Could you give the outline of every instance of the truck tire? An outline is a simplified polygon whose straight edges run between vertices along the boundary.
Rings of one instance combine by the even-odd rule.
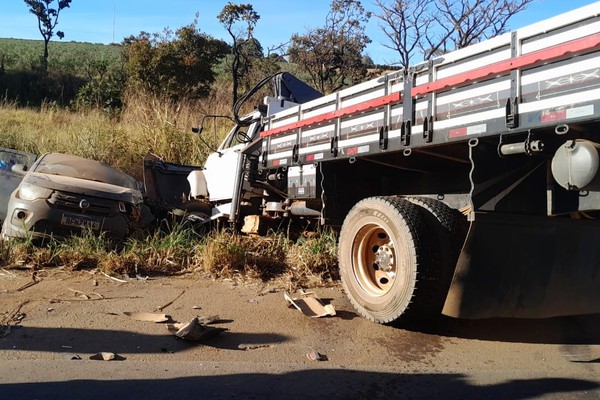
[[[429,290],[434,294],[428,299],[430,302],[430,309],[441,312],[456,269],[456,264],[460,254],[468,229],[468,224],[464,215],[457,210],[450,207],[441,201],[435,199],[424,197],[402,197],[420,207],[430,214],[433,220],[435,236],[437,241],[438,249],[437,253],[439,257],[434,262],[439,266],[436,271],[432,271],[433,276],[428,280],[428,284],[432,286]]]
[[[458,254],[460,251],[465,240],[468,229],[468,224],[465,216],[457,210],[450,207],[441,201],[435,199],[424,197],[418,197],[402,197],[407,200],[423,208],[433,215],[437,219],[444,231],[447,235],[452,246],[452,251]]]
[[[439,311],[442,306],[431,300],[441,297],[433,292],[443,256],[440,251],[439,240],[440,235],[436,234],[435,227],[439,224],[428,211],[400,197],[371,197],[358,202],[347,215],[343,224],[339,241],[339,262],[342,285],[349,299],[360,315],[376,323],[386,323],[399,322],[406,319],[421,319]]]

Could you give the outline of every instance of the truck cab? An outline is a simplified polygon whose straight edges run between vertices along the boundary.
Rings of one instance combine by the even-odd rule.
[[[242,97],[241,102],[234,107],[234,124],[220,144],[208,157],[203,166],[194,166],[174,164],[150,152],[144,159],[144,182],[148,199],[156,214],[164,216],[171,214],[179,215],[201,224],[220,219],[232,222],[240,222],[245,214],[260,214],[265,201],[264,185],[276,189],[272,184],[257,182],[251,186],[250,181],[255,181],[256,163],[260,156],[262,139],[260,135],[271,115],[304,102],[319,98],[322,94],[289,73],[278,73],[259,83],[251,93],[269,82],[273,84],[273,96],[267,96],[258,110],[241,117],[237,117],[237,111],[247,96]],[[257,180],[269,181],[269,177],[265,176]]]
[[[229,219],[231,214],[232,201],[241,184],[242,150],[259,135],[260,125],[260,113],[254,113],[246,116],[245,121],[253,120],[247,125],[235,124],[228,133],[217,149],[210,154],[203,166],[191,166],[171,163],[154,154],[147,154],[144,160],[144,182],[150,202],[159,214],[173,213],[203,224],[216,219]]]

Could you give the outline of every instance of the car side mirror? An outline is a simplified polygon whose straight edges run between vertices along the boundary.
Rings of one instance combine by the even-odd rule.
[[[22,175],[24,176],[26,173],[28,169],[28,167],[24,164],[16,164],[12,166],[11,171],[17,174]]]

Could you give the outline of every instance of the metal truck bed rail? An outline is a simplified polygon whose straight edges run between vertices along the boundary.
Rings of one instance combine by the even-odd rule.
[[[600,2],[444,55],[429,62],[415,66],[406,71],[398,71],[265,117],[260,168],[308,164],[322,161],[393,152],[409,153],[412,149],[463,141],[478,137],[515,133],[544,128],[552,129],[562,124],[582,124],[600,119]]]

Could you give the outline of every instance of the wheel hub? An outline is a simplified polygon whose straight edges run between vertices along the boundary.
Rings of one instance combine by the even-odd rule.
[[[377,266],[377,270],[388,272],[392,271],[394,262],[394,255],[391,246],[385,245],[379,247],[375,254],[375,265]]]
[[[383,296],[390,290],[393,285],[396,274],[396,258],[395,249],[392,241],[386,230],[377,224],[372,224],[361,229],[355,239],[356,244],[354,258],[355,275],[363,289],[373,296]]]

